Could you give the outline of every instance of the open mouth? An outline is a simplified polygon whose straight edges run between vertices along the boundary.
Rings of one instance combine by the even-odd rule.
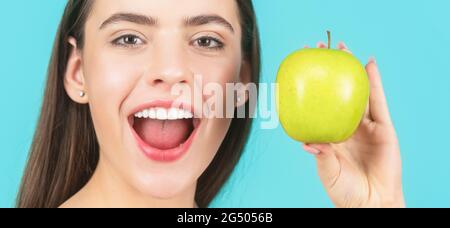
[[[195,135],[196,130],[200,124],[200,119],[194,118],[194,114],[190,111],[186,109],[176,108],[152,107],[143,109],[133,114],[130,118],[130,124],[135,132],[133,132],[138,144],[147,156],[154,160],[161,161],[171,161],[176,160],[182,156],[189,148]]]

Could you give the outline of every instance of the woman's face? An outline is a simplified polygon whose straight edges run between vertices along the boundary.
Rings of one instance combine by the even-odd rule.
[[[201,118],[202,109],[195,100],[204,102],[209,98],[196,91],[194,84],[201,87],[209,83],[216,83],[224,89],[226,83],[242,82],[247,76],[242,74],[241,30],[238,7],[236,1],[211,0],[96,0],[85,27],[85,44],[79,55],[80,66],[78,83],[86,93],[85,100],[89,104],[100,147],[100,165],[107,167],[115,177],[140,193],[159,198],[170,198],[196,187],[197,180],[213,159],[229,128],[232,119],[222,118]],[[174,95],[171,88],[179,85],[189,86],[191,94]],[[170,106],[176,99],[184,104],[170,111]]]

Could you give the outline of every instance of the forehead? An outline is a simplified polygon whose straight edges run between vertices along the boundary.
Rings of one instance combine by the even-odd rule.
[[[170,23],[176,23],[182,21],[188,17],[209,14],[214,14],[223,17],[237,28],[239,25],[239,12],[236,0],[94,0],[92,12],[90,17],[94,23],[98,24],[102,23],[102,20],[105,20],[112,15],[118,13],[135,13],[155,17],[161,24]]]

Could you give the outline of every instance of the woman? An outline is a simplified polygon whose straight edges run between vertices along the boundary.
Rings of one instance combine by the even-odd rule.
[[[232,99],[232,110],[251,107],[246,89],[249,85],[258,83],[260,70],[259,37],[253,6],[250,0],[223,1],[219,0],[115,0],[69,0],[64,13],[57,36],[50,65],[42,110],[17,203],[17,207],[207,207],[229,177],[244,148],[251,124],[251,117],[239,118],[234,115],[221,118],[216,115],[212,118],[205,117],[203,107],[211,96],[196,92],[197,85],[213,84],[224,90],[229,83],[247,85],[226,94],[219,108]],[[403,207],[400,152],[394,128],[391,122],[376,63],[372,59],[366,67],[371,83],[370,105],[358,130],[352,138],[340,145],[305,145],[303,149],[315,155],[321,179],[332,201],[339,207]],[[185,93],[173,94],[173,87],[184,87],[193,97]],[[348,51],[343,43],[338,48]]]

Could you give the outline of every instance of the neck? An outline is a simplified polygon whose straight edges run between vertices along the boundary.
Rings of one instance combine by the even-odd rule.
[[[153,197],[139,191],[130,184],[105,161],[100,157],[99,163],[93,176],[86,186],[78,193],[73,197],[73,201],[79,202],[74,204],[75,207],[109,207],[132,208],[191,208],[196,207],[195,198],[196,185],[195,184],[185,191],[171,198],[165,199]]]

